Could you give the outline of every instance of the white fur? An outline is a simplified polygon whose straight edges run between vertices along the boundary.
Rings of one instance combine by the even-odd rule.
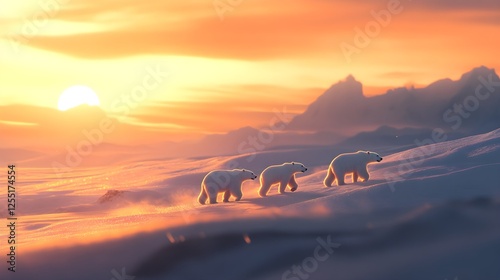
[[[357,182],[359,177],[365,182],[369,180],[369,174],[367,168],[367,164],[374,162],[380,162],[382,159],[379,154],[373,152],[365,151],[359,151],[354,153],[347,153],[341,154],[334,158],[329,166],[327,175],[324,181],[324,185],[327,187],[331,187],[333,182],[336,180],[338,185],[345,185],[345,175],[352,174],[353,182]]]
[[[290,163],[284,163],[280,165],[275,165],[267,167],[260,175],[260,184],[259,195],[263,197],[267,196],[268,191],[273,184],[279,184],[279,193],[284,194],[286,186],[289,186],[291,191],[293,192],[299,187],[295,180],[295,173],[304,172],[308,169],[302,163],[292,162]]]
[[[222,192],[224,192],[224,202],[228,202],[231,195],[235,197],[235,201],[241,200],[242,196],[242,183],[247,180],[253,180],[258,177],[251,171],[242,169],[235,169],[231,170],[224,170],[212,171],[205,176],[201,184],[201,191],[197,201],[201,204],[205,204],[208,197],[210,205],[217,203],[217,195]]]

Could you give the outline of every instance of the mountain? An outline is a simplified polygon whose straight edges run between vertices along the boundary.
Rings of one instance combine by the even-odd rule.
[[[495,85],[500,79],[494,70],[483,67],[478,67],[467,73],[463,74],[459,80],[444,79],[434,82],[423,88],[394,88],[382,95],[371,97],[364,96],[362,84],[351,76],[333,85],[308,106],[305,112],[297,116],[281,131],[270,132],[247,126],[224,134],[216,134],[208,135],[196,142],[165,143],[156,150],[169,157],[199,157],[229,155],[240,155],[289,147],[310,146],[334,146],[350,150],[362,149],[387,150],[396,151],[417,146],[416,141],[432,137],[433,129],[440,128],[445,131],[448,140],[492,130],[500,126],[500,90],[491,92],[485,90],[491,87],[495,90]],[[476,90],[479,86],[487,98],[479,99],[476,95]],[[460,106],[467,114],[461,116],[456,106]],[[484,86],[485,81],[492,81],[492,85]],[[471,107],[476,100],[478,104],[477,108]]]
[[[288,130],[309,131],[340,131],[353,134],[362,131],[376,128],[383,125],[397,127],[441,128],[446,131],[453,131],[457,130],[469,133],[483,132],[500,127],[500,98],[500,79],[493,68],[479,67],[465,74],[457,81],[446,79],[437,81],[424,88],[398,88],[387,91],[385,94],[372,97],[363,96],[362,84],[350,75],[344,80],[332,86],[307,108],[305,112],[295,117],[288,126]]]

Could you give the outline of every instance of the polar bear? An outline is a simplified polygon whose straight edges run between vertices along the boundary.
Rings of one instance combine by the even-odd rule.
[[[218,170],[209,172],[204,178],[201,184],[201,191],[197,201],[202,205],[206,203],[207,198],[209,199],[209,203],[213,204],[217,203],[217,195],[222,192],[224,192],[223,202],[228,202],[231,195],[235,197],[235,201],[241,200],[242,196],[242,183],[247,180],[253,180],[258,177],[251,171],[243,169],[234,169],[232,170]]]
[[[338,185],[345,185],[344,178],[346,174],[352,173],[352,179],[353,183],[358,181],[358,178],[361,177],[365,183],[369,178],[369,174],[367,170],[367,166],[369,163],[382,161],[383,158],[378,154],[373,152],[367,151],[359,151],[354,153],[347,153],[341,154],[334,158],[330,164],[328,170],[327,176],[324,180],[324,185],[327,187],[331,187],[336,178]]]
[[[291,191],[293,192],[299,187],[295,180],[295,173],[308,171],[306,167],[301,163],[295,162],[291,162],[289,163],[284,163],[280,165],[275,165],[267,167],[260,175],[260,184],[259,195],[263,197],[267,196],[268,191],[273,184],[279,183],[279,193],[283,194],[287,185],[289,186]]]

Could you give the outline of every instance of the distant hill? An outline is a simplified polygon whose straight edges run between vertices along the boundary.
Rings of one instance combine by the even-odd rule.
[[[404,128],[396,128],[388,126],[382,126],[372,131],[361,132],[336,144],[338,146],[353,151],[367,149],[377,150],[382,149],[387,152],[394,152],[419,146],[423,143],[425,145],[429,143],[428,139],[432,139],[433,130],[429,128],[414,128],[410,127]],[[454,140],[465,136],[465,133],[455,132],[448,132],[446,135],[446,140]]]
[[[43,154],[39,152],[28,150],[15,148],[12,148],[8,149],[0,149],[1,158],[0,159],[0,163],[4,165],[11,164],[19,164],[20,162],[24,162],[24,161],[43,156]]]
[[[325,131],[305,133],[299,133],[292,131],[271,131],[261,130],[248,126],[222,134],[214,134],[208,135],[197,141],[176,143],[170,142],[152,146],[158,151],[163,151],[163,155],[168,155],[168,157],[201,157],[225,155],[238,155],[250,154],[266,150],[271,150],[276,148],[318,145],[331,145],[337,143],[346,137],[331,131]]]

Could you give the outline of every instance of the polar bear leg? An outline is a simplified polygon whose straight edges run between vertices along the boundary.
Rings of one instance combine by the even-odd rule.
[[[263,175],[261,173],[260,180],[260,185],[259,192],[258,192],[260,197],[266,197],[269,190],[271,186],[271,184],[265,180]]]
[[[259,195],[262,197],[266,197],[269,190],[271,186],[271,184],[267,183],[262,180],[261,181],[261,185],[259,191]]]
[[[290,179],[288,183],[288,187],[290,188],[291,192],[293,192],[297,190],[298,186],[297,182],[295,180],[295,175],[293,174]]]
[[[218,193],[212,189],[213,190],[209,189],[207,190],[209,198],[209,203],[212,204],[216,204],[217,202],[217,197]]]
[[[337,180],[339,186],[345,185],[345,175],[347,174],[343,173],[341,174],[336,174]]]
[[[279,193],[281,194],[285,193],[286,186],[288,185],[288,181],[281,181],[279,187]]]
[[[202,184],[200,193],[198,198],[198,202],[203,205],[205,204],[208,197],[205,187],[205,186],[206,185]]]
[[[331,165],[328,168],[328,174],[326,174],[326,177],[324,181],[323,179],[323,185],[328,188],[332,186],[333,181],[335,181],[335,173],[333,173],[333,169]]]
[[[331,166],[329,166],[326,178],[324,180],[324,186],[327,187],[331,187],[333,182],[334,182],[336,178],[335,179],[335,174],[334,174]]]
[[[358,173],[357,172],[353,172],[352,175],[352,182],[355,183],[358,181]]]
[[[231,193],[228,189],[228,191],[225,191],[224,194],[223,202],[228,202],[231,195]]]
[[[242,193],[241,189],[239,189],[231,191],[231,194],[235,197],[235,201],[240,201],[242,197]]]
[[[358,170],[358,175],[362,178],[364,182],[368,181],[369,177],[369,174],[366,168],[366,167],[361,170]]]

